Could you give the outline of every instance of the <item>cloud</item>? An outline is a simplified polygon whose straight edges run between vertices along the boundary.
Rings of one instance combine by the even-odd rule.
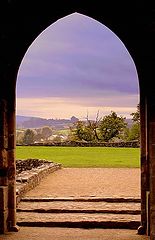
[[[108,114],[112,111],[116,111],[119,115],[123,115],[125,117],[131,117],[129,113],[135,112],[137,105],[133,107],[133,102],[138,101],[137,96],[123,96],[115,96],[115,105],[112,99],[108,96],[101,98],[100,97],[96,98],[96,97],[92,98],[88,97],[80,98],[60,98],[56,97],[44,98],[17,98],[17,114],[20,115],[35,116],[39,117],[52,118],[69,118],[74,115],[81,119],[85,118],[88,111],[90,118],[95,119],[96,114],[99,110],[101,116]],[[124,103],[123,105],[120,103]]]

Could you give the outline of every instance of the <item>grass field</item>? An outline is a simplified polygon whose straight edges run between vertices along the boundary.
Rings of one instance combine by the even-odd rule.
[[[136,168],[140,166],[140,149],[136,148],[130,148],[96,147],[56,147],[36,146],[16,146],[16,159],[36,158],[49,160],[57,163],[61,163],[65,167],[119,167]]]

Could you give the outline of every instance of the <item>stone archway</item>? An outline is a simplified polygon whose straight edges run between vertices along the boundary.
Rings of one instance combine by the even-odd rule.
[[[155,117],[154,109],[155,101],[154,87],[153,82],[155,74],[154,67],[154,52],[153,41],[155,37],[154,26],[153,28],[154,21],[153,10],[149,4],[143,5],[140,0],[133,4],[128,1],[125,6],[120,3],[115,3],[111,1],[103,6],[100,1],[93,2],[87,1],[66,1],[56,2],[51,7],[51,1],[35,1],[31,3],[10,0],[4,6],[1,2],[1,8],[3,11],[0,21],[1,29],[0,49],[1,47],[0,94],[0,197],[0,232],[12,231],[17,230],[16,223],[15,181],[15,88],[18,69],[21,61],[28,48],[35,38],[46,28],[61,17],[68,15],[74,12],[78,12],[91,17],[106,25],[120,38],[127,48],[131,55],[136,65],[139,78],[140,92],[141,133],[141,202],[142,210],[141,212],[142,226],[139,230],[145,234],[148,230],[148,226],[150,226],[150,232],[151,240],[155,239],[155,223],[154,216],[155,212],[154,208],[155,202],[155,183],[154,179],[155,173],[155,153],[154,149],[155,139],[154,135]],[[148,212],[147,198],[150,192],[150,215]]]

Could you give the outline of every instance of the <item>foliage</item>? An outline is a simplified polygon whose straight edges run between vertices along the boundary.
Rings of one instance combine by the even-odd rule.
[[[114,138],[119,137],[123,132],[127,125],[126,121],[125,123],[125,118],[121,116],[119,118],[115,112],[111,111],[111,114],[108,115],[103,117],[103,118],[100,122],[99,129],[102,140],[107,142],[113,139]]]
[[[42,134],[36,131],[35,132],[34,141],[37,142],[41,142],[42,140]]]
[[[137,107],[137,111],[130,114],[132,117],[133,122],[138,123],[140,123],[140,106],[138,103]]]
[[[79,122],[74,123],[73,127],[70,128],[72,133],[72,140],[78,140],[83,141],[81,140],[88,141],[92,141],[94,136],[93,137],[93,132],[91,128],[90,129],[86,122],[81,121],[77,121]]]
[[[129,131],[128,135],[127,140],[132,141],[132,140],[136,140],[140,141],[140,106],[138,103],[137,107],[137,111],[132,113],[131,112],[132,120],[134,123]]]
[[[69,140],[77,140],[90,142],[91,141],[99,141],[98,129],[99,123],[98,116],[99,118],[99,113],[98,111],[95,121],[91,120],[90,121],[87,115],[86,121],[80,121],[80,120],[74,123],[72,127],[70,127],[70,133],[68,139]]]
[[[33,144],[34,142],[34,138],[35,134],[33,130],[29,129],[27,129],[24,133],[23,139],[23,143],[26,144]]]
[[[22,130],[18,130],[16,134],[16,143],[18,144],[22,144],[23,143],[24,131]]]
[[[98,120],[98,113],[95,121],[90,120],[89,121],[88,116],[86,121],[79,121],[75,123],[74,123],[73,127],[69,127],[71,132],[68,140],[74,140],[86,141],[90,142],[91,141],[95,142],[98,141],[113,142],[117,141],[117,142],[125,140],[125,141],[138,140],[139,140],[140,136],[140,131],[139,127],[140,123],[139,106],[138,106],[136,112],[131,114],[133,117],[134,124],[132,125],[131,129],[127,128],[127,124],[125,120],[126,118],[121,116],[117,116],[116,112],[112,111],[111,110],[111,114],[104,116],[102,119]]]
[[[134,123],[129,131],[128,138],[127,140],[129,141],[138,140],[140,139],[140,127],[139,123]]]
[[[87,114],[86,121],[81,121],[74,117],[72,117],[72,125],[68,126],[68,129],[59,130],[57,133],[49,126],[45,126],[41,128],[37,128],[32,130],[34,136],[26,136],[31,134],[23,133],[27,130],[18,130],[16,137],[17,143],[22,144],[22,142],[28,144],[29,141],[31,145],[31,143],[36,142],[47,142],[51,135],[50,141],[58,142],[59,141],[76,141],[97,142],[101,141],[110,142],[116,142],[125,141],[140,140],[140,108],[138,103],[137,107],[137,111],[130,114],[132,117],[133,124],[129,129],[127,126],[127,122],[125,121],[125,117],[117,116],[116,112],[112,111],[111,110],[111,114],[105,116],[99,119],[99,112],[97,112],[95,120],[90,120]],[[60,134],[66,137],[62,140]],[[53,132],[55,135],[54,137]]]
[[[52,134],[52,129],[48,126],[44,126],[43,128],[42,126],[41,133],[42,137],[46,142],[48,139]]]
[[[62,140],[61,136],[58,135],[54,137],[53,140],[54,143],[58,143],[62,142]]]

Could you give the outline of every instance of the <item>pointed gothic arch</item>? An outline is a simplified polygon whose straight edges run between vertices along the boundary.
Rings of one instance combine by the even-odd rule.
[[[16,230],[16,205],[15,172],[16,170],[15,163],[15,97],[16,81],[18,70],[25,53],[30,45],[39,34],[50,25],[59,19],[74,12],[78,12],[91,17],[102,23],[112,30],[122,41],[130,53],[133,59],[137,69],[139,79],[140,93],[141,136],[141,226],[140,231],[146,234],[150,234],[151,240],[155,240],[155,180],[155,152],[154,148],[155,144],[155,92],[154,88],[155,70],[154,56],[155,47],[152,42],[155,40],[154,21],[154,12],[155,8],[148,3],[144,4],[139,0],[137,0],[134,4],[129,1],[122,3],[110,1],[104,5],[101,1],[69,1],[64,0],[55,2],[51,7],[51,1],[34,1],[30,3],[26,1],[10,0],[6,4],[0,3],[0,7],[3,12],[0,17],[1,32],[0,37],[1,66],[0,73],[0,159],[0,232],[3,232]],[[150,207],[150,212],[147,211]]]

